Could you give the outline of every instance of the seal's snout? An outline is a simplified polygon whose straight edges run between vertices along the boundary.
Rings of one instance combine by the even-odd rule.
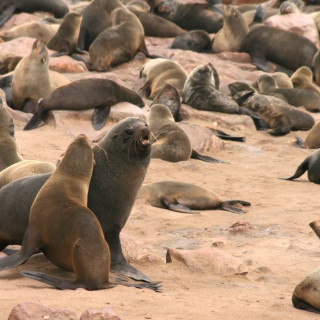
[[[139,141],[142,146],[147,147],[151,146],[151,143],[150,138],[151,134],[149,129],[146,125],[145,127],[141,129],[141,131]]]

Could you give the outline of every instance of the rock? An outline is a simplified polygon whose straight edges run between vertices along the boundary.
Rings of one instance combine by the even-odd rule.
[[[49,57],[49,68],[54,71],[61,72],[78,73],[87,72],[88,70],[84,62],[75,60],[69,56],[63,55],[65,56],[57,57]],[[51,55],[54,51],[49,50],[49,55]]]
[[[110,306],[107,306],[100,310],[94,309],[88,309],[81,314],[80,320],[121,320],[121,318],[116,315],[116,314]]]
[[[122,232],[121,234],[120,232],[120,239],[122,247],[122,250],[125,257],[129,263],[133,261],[137,261],[138,259],[138,247],[135,241],[130,237]]]
[[[143,256],[137,261],[142,264],[147,264],[145,263],[156,265],[160,264],[164,264],[165,263],[162,257],[158,255],[154,254],[147,254]]]
[[[198,273],[209,273],[230,275],[231,274],[245,274],[248,272],[245,266],[242,261],[236,258],[224,251],[218,248],[210,247],[212,248],[203,248],[195,250],[181,250],[170,248],[167,250],[166,261],[168,263],[181,263],[185,265],[191,272]]]
[[[65,308],[64,309],[52,308],[47,307],[41,304],[29,302],[24,302],[15,306],[12,310],[7,320],[46,320],[44,319],[51,320],[77,320],[77,316],[75,312]],[[117,317],[113,319],[118,319]]]
[[[319,47],[319,37],[317,28],[315,23],[313,19],[310,15],[302,13],[289,13],[291,14],[279,15],[275,15],[270,17],[264,21],[265,25],[287,31],[293,32],[305,37],[311,41],[317,47]]]
[[[39,16],[35,14],[33,14],[22,12],[23,13],[15,14],[1,27],[1,31],[6,30],[8,30],[15,26],[34,21],[39,21]]]
[[[228,232],[235,233],[241,233],[246,232],[255,228],[253,225],[246,221],[240,221],[235,223],[228,228],[227,227]]]
[[[25,37],[21,37],[5,42],[1,43],[1,55],[10,54],[10,53],[15,55],[24,57],[25,56],[29,55],[32,49],[33,44],[35,40],[31,38]]]

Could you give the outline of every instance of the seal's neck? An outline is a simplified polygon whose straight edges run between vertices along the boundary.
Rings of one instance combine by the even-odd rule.
[[[23,159],[15,145],[13,145],[8,148],[7,143],[5,146],[3,146],[0,140],[0,172],[1,171],[13,164],[19,162],[23,160]],[[1,151],[1,150],[5,150],[5,152]]]

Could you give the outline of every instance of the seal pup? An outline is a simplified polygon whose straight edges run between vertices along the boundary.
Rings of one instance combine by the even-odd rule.
[[[209,190],[193,184],[180,182],[168,181],[164,181],[160,182],[143,184],[137,197],[146,199],[153,206],[166,209],[177,212],[186,213],[199,213],[192,210],[208,210],[219,209],[236,213],[241,213],[246,212],[241,209],[233,206],[236,204],[240,204],[244,206],[248,206],[252,205],[248,202],[240,200],[233,200],[223,201],[215,194]]]
[[[68,7],[63,0],[53,0],[49,1],[37,0],[1,0],[0,7],[0,27],[15,13],[22,12],[27,12],[31,13],[37,11],[51,12],[56,18],[62,18],[69,11]]]
[[[50,49],[58,52],[52,55],[53,56],[71,55],[74,53],[83,53],[83,51],[77,48],[78,39],[79,39],[80,28],[82,20],[82,15],[79,13],[73,12],[65,15],[61,24],[57,32],[51,39],[47,46]]]
[[[0,74],[6,74],[11,72],[14,71],[15,68],[22,58],[21,56],[17,56],[12,54],[6,54],[0,58]]]
[[[172,162],[185,161],[191,158],[193,158],[208,162],[224,162],[211,157],[198,154],[195,150],[192,149],[191,142],[186,133],[176,124],[172,115],[168,107],[161,104],[154,104],[151,108],[148,118],[148,124],[152,134],[152,145],[151,158],[159,158],[166,161]]]
[[[203,30],[190,30],[192,31],[182,33],[182,34],[178,35],[172,43],[170,47],[170,49],[174,49],[189,50],[197,52],[211,52],[212,40],[210,37],[209,33]]]
[[[316,46],[311,41],[304,37],[294,33],[263,25],[261,26],[257,26],[250,30],[249,32],[243,40],[241,46],[240,51],[249,53],[251,58],[251,63],[261,70],[268,72],[271,68],[268,60],[288,69],[294,71],[303,65],[311,67],[313,58],[317,51]],[[293,52],[296,54],[291,54]]]
[[[317,86],[313,84],[313,75],[312,71],[309,67],[303,66],[299,68],[291,75],[291,80],[295,88],[311,90],[320,96],[320,90]]]
[[[276,72],[270,75],[275,79],[276,83],[279,88],[293,88],[293,84],[290,77],[285,73],[283,72]]]
[[[258,77],[257,82],[259,92],[263,94],[268,95],[275,96],[285,101],[291,105],[298,107],[299,106],[304,106],[308,111],[315,112],[320,112],[320,98],[318,94],[311,90],[306,89],[292,88],[278,88],[274,79],[268,74],[263,74]]]
[[[150,160],[151,148],[149,128],[144,120],[129,117],[116,124],[98,143],[93,146],[95,164],[89,188],[88,201],[88,206],[98,218],[111,251],[111,271],[138,280],[150,281],[147,276],[130,265],[123,256],[119,235],[129,216],[138,192],[144,180]],[[0,251],[10,244],[21,244],[28,222],[28,218],[31,206],[39,190],[52,174],[43,174],[24,178],[12,182],[0,189]],[[17,201],[17,194],[21,195]]]
[[[117,65],[131,60],[139,51],[145,54],[146,57],[151,57],[146,47],[144,37],[144,30],[140,21],[135,14],[125,7],[121,7],[113,10],[111,14],[112,26],[99,34],[90,46],[89,50],[91,66],[90,69],[100,71],[108,70],[112,66]]]
[[[144,105],[142,98],[135,92],[111,80],[105,79],[89,78],[75,81],[67,85],[59,87],[49,94],[38,103],[37,109],[33,116],[29,121],[24,128],[24,130],[30,130],[36,128],[42,121],[46,121],[50,110],[68,110],[77,111],[81,110],[94,109],[92,120],[93,127],[97,130],[100,130],[105,124],[109,115],[111,106],[112,106],[119,102],[126,101],[136,105],[142,108]],[[86,94],[90,91],[90,95]]]
[[[242,42],[249,30],[248,26],[244,19],[242,15],[235,7],[228,5],[223,5],[223,27],[218,31],[213,40],[212,46],[212,50],[214,53],[218,53],[226,51],[234,52],[235,51],[239,51]]]
[[[160,93],[167,84],[169,84],[176,88],[180,96],[181,95],[183,87],[188,75],[182,66],[177,62],[170,60],[162,58],[159,58],[151,60],[144,64],[140,71],[140,78],[145,78],[145,84],[137,91],[141,96],[145,96],[154,99],[156,95]]]
[[[112,287],[109,282],[110,260],[110,253],[108,245],[104,238],[103,232],[98,220],[94,214],[87,206],[88,191],[94,163],[94,156],[93,151],[84,135],[79,135],[70,145],[55,171],[40,189],[31,207],[28,225],[20,251],[0,260],[0,270],[10,269],[26,262],[32,255],[41,251],[52,263],[61,268],[75,273],[76,281],[64,280],[36,272],[26,270],[22,274],[50,284],[60,289],[69,289],[84,288],[88,290],[95,290]],[[148,283],[138,287],[150,287]]]
[[[23,37],[29,37],[34,38],[40,40],[46,44],[49,42],[59,29],[59,24],[45,24],[38,21],[32,21],[34,22],[25,23],[14,27],[8,30],[3,31],[0,33],[0,37],[5,41],[8,41],[16,38]]]
[[[320,172],[319,168],[320,164],[320,149],[317,149],[314,153],[307,157],[298,167],[294,175],[288,178],[279,178],[282,180],[293,180],[298,178],[304,174],[307,170],[308,180],[311,182],[318,184],[320,184]]]
[[[313,77],[317,85],[320,85],[320,50],[318,50],[314,56],[313,58],[311,67],[313,72]]]
[[[295,136],[296,140],[296,146],[309,149],[316,149],[320,148],[320,122],[319,122],[313,126],[311,130],[308,134],[305,140],[297,136]]]
[[[199,29],[207,31],[209,33],[216,33],[222,28],[223,24],[223,19],[222,15],[209,9],[207,4],[191,3],[181,3],[176,0],[164,0],[153,4],[149,0],[148,2],[151,6],[152,12],[158,15],[175,23],[183,29],[188,30],[192,30]]]

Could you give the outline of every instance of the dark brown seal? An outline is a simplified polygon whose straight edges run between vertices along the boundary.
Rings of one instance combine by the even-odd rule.
[[[143,108],[144,103],[141,97],[133,91],[112,81],[107,79],[90,78],[75,81],[65,86],[60,87],[53,91],[39,102],[36,112],[23,129],[28,130],[36,128],[42,121],[46,121],[49,110],[72,110],[76,111],[90,109],[94,109],[92,119],[92,123],[95,129],[98,130],[104,126],[109,116],[111,106],[112,106],[119,102],[126,101]],[[90,91],[90,95],[86,94]]]
[[[148,119],[148,124],[152,134],[152,147],[151,158],[159,158],[166,161],[173,162],[185,161],[191,158],[193,158],[208,162],[224,162],[208,156],[204,156],[199,154],[194,150],[192,148],[191,142],[187,134],[176,124],[172,115],[168,107],[161,104],[156,104],[151,106],[150,113]]]
[[[1,0],[0,5],[0,27],[15,13],[22,12],[30,12],[41,11],[53,13],[56,18],[62,18],[69,11],[68,7],[63,0],[53,0],[49,1],[37,0]]]
[[[294,71],[303,65],[311,67],[312,61],[317,49],[311,41],[304,37],[292,32],[281,30],[267,26],[257,26],[250,31],[243,40],[240,51],[249,53],[251,58],[251,63],[253,64],[263,71],[270,71],[270,66],[268,60],[286,68]]]
[[[245,201],[239,200],[233,200],[223,201],[215,194],[209,190],[196,185],[187,183],[170,181],[164,181],[160,182],[143,184],[138,194],[138,198],[146,198],[149,203],[153,206],[183,213],[198,213],[192,210],[209,210],[218,209],[238,213],[246,212],[241,209],[233,206],[236,204],[240,204],[244,206],[250,206],[251,204]]]
[[[209,34],[206,31],[202,30],[192,30],[188,32],[185,32],[177,36],[169,48],[174,49],[189,50],[197,52],[207,52],[211,51],[212,41]]]
[[[280,178],[283,180],[293,180],[298,178],[301,176],[307,171],[308,179],[311,182],[318,184],[320,184],[320,150],[318,149],[311,155],[306,158],[298,167],[294,175],[288,178]]]
[[[12,54],[7,54],[0,58],[0,74],[6,74],[14,70],[22,58],[21,56],[17,56]]]
[[[79,38],[80,28],[82,20],[82,14],[73,12],[65,15],[61,24],[57,32],[51,39],[47,46],[50,49],[58,52],[51,56],[71,55],[74,53],[82,53],[82,51],[77,48]]]
[[[216,33],[222,28],[223,24],[223,19],[222,15],[209,9],[208,5],[204,4],[194,3],[181,3],[176,0],[161,0],[159,1],[148,1],[151,6],[153,12],[158,15],[175,23],[183,29],[188,30],[192,30],[199,29],[204,30],[210,33]]]
[[[89,48],[90,59],[91,65],[90,69],[101,71],[107,70],[112,66],[126,62],[132,59],[139,51],[143,53],[147,56],[149,56],[149,54],[145,44],[143,27],[140,21],[135,14],[125,7],[121,7],[113,10],[111,15],[112,27],[105,30],[98,35]]]
[[[135,279],[149,281],[148,277],[127,263],[123,255],[119,235],[129,216],[138,192],[143,182],[150,160],[151,146],[150,139],[150,132],[146,123],[138,118],[126,118],[117,124],[93,147],[95,164],[89,188],[88,201],[88,206],[97,217],[101,225],[106,240],[110,248],[111,256],[111,271],[131,277]],[[21,244],[28,222],[28,218],[31,206],[39,190],[48,179],[51,174],[43,174],[25,178],[14,181],[0,189],[0,249],[4,248],[9,244]],[[19,201],[16,200],[19,193]]]
[[[218,53],[226,51],[239,51],[242,42],[249,30],[248,26],[243,17],[240,11],[238,11],[235,7],[228,5],[223,5],[223,27],[218,31],[213,40],[212,49],[213,52]]]

